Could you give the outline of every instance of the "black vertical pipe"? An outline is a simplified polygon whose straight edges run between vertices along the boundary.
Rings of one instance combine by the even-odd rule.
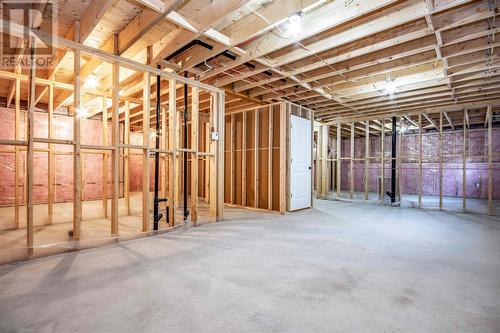
[[[162,216],[159,215],[159,200],[158,196],[159,188],[159,153],[158,151],[160,147],[160,140],[159,136],[160,126],[160,93],[160,77],[161,76],[157,75],[156,86],[156,123],[155,136],[156,140],[155,145],[156,150],[155,155],[155,168],[154,191],[154,220],[153,229],[158,231],[158,223]],[[160,66],[157,67],[160,68]]]
[[[396,170],[397,142],[397,134],[396,130],[397,126],[396,121],[396,117],[392,117],[392,145],[391,158],[392,156],[391,163],[391,203],[395,203],[396,199]]]
[[[184,191],[184,220],[186,220],[189,214],[187,207],[188,191],[187,175],[188,155],[187,151],[184,151],[184,159],[183,163],[184,167],[183,173],[184,179],[183,183]],[[188,147],[188,87],[186,83],[184,85],[184,139],[183,137],[184,148],[187,149]],[[187,79],[187,72],[185,72],[184,75]]]

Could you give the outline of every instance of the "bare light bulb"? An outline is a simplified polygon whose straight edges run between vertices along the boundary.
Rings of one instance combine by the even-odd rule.
[[[82,107],[76,109],[76,113],[78,117],[82,118],[86,118],[88,115],[88,110],[87,108],[82,106]]]
[[[303,17],[303,13],[301,12],[296,12],[291,15],[290,15],[288,19],[288,23],[286,27],[286,31],[288,35],[293,36],[295,36],[299,34],[302,30]]]
[[[87,89],[93,89],[97,88],[99,81],[98,77],[94,74],[90,74],[87,78],[85,82],[84,87]]]

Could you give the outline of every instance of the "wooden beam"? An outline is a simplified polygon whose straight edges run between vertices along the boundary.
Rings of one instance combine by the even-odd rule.
[[[380,166],[381,170],[380,173],[381,177],[380,188],[380,200],[384,201],[385,193],[384,191],[385,173],[385,131],[386,127],[385,122],[385,118],[381,120],[381,131],[380,152],[381,156],[380,161],[381,165]]]
[[[79,42],[84,43],[101,21],[108,9],[118,2],[117,0],[93,0],[82,15],[79,21],[79,26],[77,27],[76,23],[70,26],[64,38],[72,40],[75,39],[76,28],[79,30]],[[56,51],[55,63],[47,71],[46,77],[50,80],[53,80],[61,67],[65,63],[69,57],[68,50],[59,47]],[[40,92],[40,94],[36,97],[35,104],[37,104],[46,93],[48,88],[49,87],[43,87]]]
[[[443,111],[443,113],[452,129],[453,130],[454,130],[454,126],[452,121],[447,112],[445,111]]]
[[[466,207],[467,187],[467,153],[468,149],[467,144],[467,132],[466,119],[467,109],[465,109],[463,115],[463,120],[462,124],[463,129],[462,138],[462,208],[465,212],[466,211]]]
[[[341,189],[341,137],[341,124],[339,121],[337,124],[337,154],[336,181],[336,189],[338,199],[340,197]]]
[[[112,65],[112,136],[111,143],[114,148],[111,155],[111,187],[111,235],[117,236],[119,232],[119,157],[119,99],[119,92],[120,88],[119,85],[120,67],[118,62],[114,62]],[[118,51],[118,36],[114,34],[114,49],[115,55]]]
[[[19,221],[19,187],[20,165],[20,157],[19,148],[17,145],[15,148],[15,189],[14,193],[15,197],[14,203],[15,217],[15,226],[17,230],[20,226]],[[15,140],[20,140],[20,134],[19,130],[20,120],[20,94],[21,90],[20,79],[16,77],[15,84]]]
[[[260,185],[259,178],[259,168],[260,164],[259,157],[260,147],[259,132],[260,128],[259,123],[259,109],[255,109],[254,112],[254,154],[255,152],[254,161],[254,171],[255,175],[254,180],[254,207],[257,208],[259,207],[259,183]]]
[[[354,122],[351,123],[350,142],[350,146],[349,167],[349,179],[350,187],[349,198],[353,200],[354,194],[354,156],[355,148],[354,150],[355,144],[355,130],[355,126]]]
[[[73,100],[74,115],[73,134],[74,132],[73,161],[73,231],[73,239],[79,240],[81,235],[80,233],[82,216],[82,180],[81,157],[81,116],[82,118],[81,81],[80,73],[81,67],[81,57],[80,50],[74,50],[74,102]],[[75,36],[76,42],[80,42],[79,23],[77,20],[75,23]]]
[[[48,145],[48,215],[49,223],[52,224],[53,222],[53,206],[55,195],[54,191],[55,175],[55,166],[53,146],[50,142]],[[54,87],[52,83],[49,87],[49,91],[48,118],[48,138],[52,140],[55,136],[54,130],[53,111],[53,103],[54,93],[53,89]]]
[[[328,196],[329,189],[328,186],[328,178],[329,176],[327,171],[328,167],[328,148],[329,130],[329,126],[325,125],[322,125],[318,134],[318,141],[320,145],[317,148],[320,158],[320,162],[317,166],[317,171],[320,176],[320,182],[318,183],[320,195],[325,197]]]
[[[124,152],[124,193],[127,215],[131,215],[130,194],[130,178],[129,180],[130,172],[130,149],[125,147]],[[124,135],[124,144],[129,146],[130,142],[130,102],[126,100],[125,105],[125,119],[124,124],[125,122]]]
[[[108,181],[109,163],[109,159],[108,152],[103,152],[102,169],[102,190],[103,194],[102,201],[103,215],[106,220],[108,217]],[[107,105],[107,101],[106,97],[102,97],[101,106],[102,104],[102,144],[107,147],[109,143],[108,140],[108,124]]]
[[[419,145],[418,166],[418,207],[421,208],[422,206],[422,155],[423,151],[422,138],[422,132],[423,128],[422,123],[422,114],[418,114],[418,127],[419,131],[418,136]]]
[[[26,203],[27,217],[27,240],[28,254],[32,256],[34,249],[34,226],[33,203],[34,168],[33,164],[34,140],[34,120],[35,82],[36,71],[35,66],[35,38],[30,36],[30,48],[31,54],[29,76],[29,106],[27,115],[26,130],[27,136],[26,140],[27,142],[26,165],[26,181],[27,199]]]
[[[169,80],[169,102],[168,106],[169,110],[168,115],[168,136],[169,150],[174,151],[177,147],[177,140],[176,136],[177,128],[177,120],[176,97],[176,80]],[[169,224],[171,228],[175,225],[176,203],[175,186],[177,174],[177,156],[175,152],[169,156],[169,189],[168,194]]]
[[[439,112],[439,208],[442,209],[443,207],[443,112]]]
[[[142,152],[143,156],[143,179],[142,202],[142,231],[145,232],[149,230],[150,218],[150,134],[149,113],[143,113],[142,131],[143,133],[143,146],[145,147]],[[144,75],[143,106],[144,110],[150,110],[150,97],[151,75],[147,71]],[[155,133],[156,137],[160,133]]]
[[[217,202],[216,221],[222,221],[224,217],[224,174],[223,170],[224,162],[224,136],[222,135],[224,132],[225,95],[221,92],[215,94],[217,97],[216,102],[216,106],[215,110],[216,114],[216,129],[219,134],[220,139],[217,142],[217,148],[215,157],[217,158],[216,173],[217,189]]]
[[[253,40],[245,49],[246,53],[235,60],[225,63],[222,67],[214,69],[201,76],[202,80],[208,79],[242,64],[265,55],[272,52],[283,48],[295,42],[318,34],[333,27],[367,14],[395,2],[395,1],[384,0],[364,1],[354,0],[347,5],[342,2],[332,2],[325,5],[321,11],[314,11],[304,17],[303,23],[303,27],[298,35],[293,38],[283,38],[282,36],[269,33]],[[274,67],[279,64],[292,62],[295,55],[292,51],[285,60],[275,62],[269,67]],[[230,83],[226,81],[221,85]],[[330,44],[324,43],[324,46]]]
[[[488,207],[490,215],[494,215],[493,196],[493,152],[492,129],[492,107],[488,105],[487,111],[490,115],[488,119],[487,140],[488,144],[488,148],[487,152],[488,154]]]
[[[229,180],[230,184],[230,203],[235,205],[236,192],[235,194],[236,171],[236,166],[235,168],[236,160],[235,156],[236,144],[236,137],[235,133],[236,131],[236,127],[235,114],[229,115],[230,121],[230,162],[229,160],[230,178]]]
[[[273,106],[269,106],[268,109],[269,114],[268,117],[268,167],[267,165],[268,171],[268,210],[273,210],[273,193],[272,189],[273,181],[272,183],[273,167],[273,111]]]
[[[206,10],[202,10],[198,11],[189,17],[190,20],[191,30],[185,29],[184,27],[175,29],[164,36],[155,46],[155,51],[153,63],[155,64],[159,63],[168,56],[177,50],[188,44],[188,43],[202,35],[206,36],[208,30],[222,21],[226,16],[240,8],[248,2],[248,0],[235,0],[231,1],[223,0],[212,0],[209,6],[205,6]]]
[[[247,169],[247,141],[247,112],[243,112],[242,115],[242,170],[241,174],[242,194],[242,207],[247,205]]]
[[[21,73],[21,68],[19,65],[20,63],[26,49],[27,43],[22,38],[18,38],[17,45],[18,50],[19,48],[19,53],[16,55],[15,60],[15,64],[19,64],[15,66],[14,71],[17,75]],[[15,93],[16,84],[14,80],[11,84],[11,85],[7,99],[6,106],[8,108],[9,108]]]
[[[370,149],[369,132],[370,134],[369,127],[369,121],[366,121],[365,124],[365,171],[364,169],[365,177],[365,191],[364,196],[365,196],[364,200],[368,200],[369,196],[369,174],[370,154]]]
[[[193,227],[197,225],[198,213],[198,163],[199,139],[199,87],[193,87],[192,90],[191,123],[191,148],[196,152],[192,154],[191,163],[191,222],[193,223]]]
[[[287,106],[285,102],[280,102],[280,126],[279,124],[280,130],[280,187],[279,186],[280,194],[280,200],[279,209],[280,213],[284,214],[286,210],[286,195],[287,173],[287,135],[287,126],[288,122],[287,117]]]

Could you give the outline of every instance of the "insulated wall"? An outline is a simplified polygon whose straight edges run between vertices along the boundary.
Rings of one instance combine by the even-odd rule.
[[[319,124],[316,126],[317,164],[316,192],[321,197],[391,201],[386,191],[391,191],[391,163],[395,162],[395,190],[396,202],[418,207],[459,209],[465,211],[495,214],[500,197],[500,127],[493,126],[494,110],[488,109],[487,113],[479,110],[475,113],[464,111],[463,116],[463,124],[458,121],[462,115],[455,112],[453,121],[449,114],[443,112],[433,119],[426,115],[428,125],[423,126],[423,116],[398,118],[395,137],[396,158],[392,160],[392,125],[390,121],[384,120],[349,122],[335,124],[328,126]],[[470,120],[474,115],[474,123]]]

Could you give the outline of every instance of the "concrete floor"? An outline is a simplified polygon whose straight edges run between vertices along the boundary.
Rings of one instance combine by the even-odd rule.
[[[479,199],[470,197],[466,198],[466,208],[464,212],[462,197],[457,197],[443,196],[443,209],[441,210],[452,212],[463,212],[475,214],[486,214],[490,215],[487,199]],[[350,201],[360,203],[369,203],[382,204],[378,192],[369,192],[368,200],[365,200],[365,195],[364,191],[354,191],[352,200],[350,197],[350,192],[342,190],[340,194],[340,199],[344,201]],[[422,209],[439,209],[439,196],[429,195],[422,195]],[[418,208],[418,195],[410,194],[401,194],[401,200],[399,203],[401,207],[405,207]],[[500,200],[492,200],[493,210],[492,215],[500,216]],[[337,194],[334,189],[329,194],[328,199],[337,200]],[[390,198],[385,194],[383,204],[390,205]]]
[[[204,225],[198,228],[124,242],[111,246],[41,259],[31,262],[0,267],[0,331],[45,332],[370,332],[500,332],[500,219],[496,217],[330,201],[316,201],[316,208],[282,216],[238,209],[227,209],[227,222]]]
[[[48,204],[34,204],[34,250],[30,257],[39,257],[99,246],[116,242],[116,238],[112,237],[110,217],[104,218],[101,200],[89,200],[83,202],[83,216],[81,228],[81,241],[77,243],[69,241],[68,231],[73,229],[73,202],[54,203],[54,218],[52,224],[48,224]],[[26,215],[26,209],[24,205],[20,209],[20,229],[0,230],[0,264],[28,259],[29,255],[27,244]],[[129,216],[123,198],[119,200],[119,240],[125,240],[145,236],[141,231],[142,225],[142,193],[136,192],[130,195],[131,212]],[[0,227],[14,225],[14,207],[0,207]],[[199,204],[199,215],[198,224],[209,223],[209,207],[200,199]],[[160,230],[170,229],[166,219],[165,206],[161,206],[161,211],[164,216],[159,225]],[[176,222],[183,221],[182,208],[176,210]],[[108,200],[108,212],[111,212],[111,200]]]

